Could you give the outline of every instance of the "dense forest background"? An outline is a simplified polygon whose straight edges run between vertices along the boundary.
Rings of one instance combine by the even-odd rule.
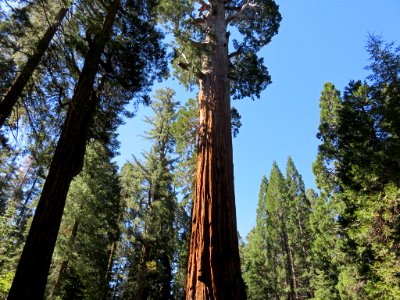
[[[9,1],[2,3],[0,17],[0,93],[1,97],[0,212],[0,297],[7,298],[19,261],[29,261],[36,253],[43,261],[33,262],[43,266],[49,260],[48,278],[40,279],[46,283],[45,298],[52,299],[182,299],[186,297],[186,278],[197,153],[198,109],[197,100],[178,94],[168,86],[150,93],[152,82],[168,77],[168,62],[183,69],[174,75],[191,87],[196,67],[178,60],[180,50],[191,54],[189,58],[198,63],[196,48],[185,44],[190,34],[196,37],[196,30],[164,32],[159,24],[177,21],[172,16],[183,7],[175,7],[167,1],[109,1]],[[274,162],[270,174],[261,178],[255,225],[248,235],[240,238],[241,269],[249,299],[400,299],[400,154],[400,49],[397,42],[386,41],[382,36],[370,34],[365,45],[369,59],[366,77],[352,80],[341,91],[332,83],[326,82],[320,94],[320,120],[317,135],[320,144],[312,167],[316,180],[316,189],[307,188],[290,155],[284,169]],[[119,168],[115,161],[118,151],[117,129],[126,117],[133,117],[140,105],[147,105],[151,113],[145,119],[149,129],[142,133],[150,147],[140,155],[134,156]],[[237,97],[244,97],[251,92],[256,94],[266,87],[260,77],[269,75],[250,50],[241,57],[241,48],[250,47],[245,41],[237,50],[237,73],[244,64],[253,66],[255,89],[238,79]],[[63,217],[58,230],[38,227],[32,216],[43,211],[44,207],[37,205],[52,194],[65,194],[65,210],[54,208],[52,215]],[[54,251],[22,254],[23,248],[34,249],[38,241],[54,241]],[[231,107],[231,135],[240,137],[241,112]],[[178,45],[172,52],[163,39],[164,34],[176,34]],[[280,16],[271,3],[275,23],[268,40],[278,31]],[[43,236],[28,234],[31,227],[43,230]],[[57,189],[49,189],[49,178],[55,178]],[[16,99],[8,115],[4,114],[12,99]],[[250,45],[257,49],[256,42],[250,39]]]

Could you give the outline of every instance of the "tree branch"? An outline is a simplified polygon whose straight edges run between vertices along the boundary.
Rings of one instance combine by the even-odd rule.
[[[207,4],[204,0],[194,0],[201,5],[201,6],[206,8],[209,9],[211,8],[211,4]]]
[[[232,22],[245,16],[245,12],[250,9],[254,9],[257,5],[256,3],[248,2],[247,2],[239,10],[234,13],[230,15],[226,18],[226,24],[230,24]]]
[[[237,50],[233,52],[228,55],[230,59],[239,55],[243,53],[243,45],[242,45],[240,46],[239,46]]]
[[[206,23],[206,19],[204,15],[200,17],[196,18],[191,15],[190,18],[192,22],[193,25],[197,27],[204,27],[204,26]]]
[[[202,17],[207,17],[212,8],[212,5],[207,3],[203,0],[194,0],[197,2],[201,5],[199,9],[198,8],[199,16]]]
[[[201,42],[190,39],[188,39],[189,42],[192,47],[198,49],[204,49],[205,46],[206,48],[208,44],[209,46],[209,42]]]
[[[241,9],[241,7],[235,6],[227,6],[229,5],[225,6],[225,10],[228,11],[240,11]]]

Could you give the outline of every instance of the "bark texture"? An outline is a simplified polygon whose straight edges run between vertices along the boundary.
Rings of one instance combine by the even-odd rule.
[[[110,37],[112,27],[120,4],[120,0],[114,0],[108,9],[101,32],[97,34],[91,44],[68,111],[44,187],[35,214],[8,297],[9,300],[32,299],[43,299],[51,260],[59,229],[69,187],[72,180],[82,169],[89,126],[95,109],[97,97],[92,97],[93,85],[99,66],[101,55]]]
[[[211,45],[210,52],[203,57],[202,74],[200,79],[199,106],[199,123],[198,154],[195,197],[192,216],[192,225],[186,295],[186,299],[224,299],[229,300],[246,299],[245,287],[241,276],[234,191],[233,158],[231,128],[230,103],[230,84],[228,76],[229,59],[228,54],[224,1],[218,1],[218,4],[208,16],[208,25],[213,29],[205,41]]]
[[[38,65],[46,50],[48,49],[49,45],[66,14],[69,10],[66,8],[61,8],[58,13],[56,19],[52,25],[48,28],[44,35],[39,42],[34,53],[28,60],[23,68],[15,80],[12,85],[8,90],[4,98],[0,103],[0,128],[2,127],[7,119],[10,115],[14,106],[21,95],[24,89]]]

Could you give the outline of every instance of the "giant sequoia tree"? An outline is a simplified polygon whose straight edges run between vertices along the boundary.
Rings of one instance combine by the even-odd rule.
[[[187,299],[246,299],[244,284],[240,272],[233,179],[233,165],[231,127],[230,98],[259,97],[261,91],[271,82],[262,58],[258,58],[256,53],[277,33],[281,17],[274,1],[259,0],[255,1],[236,0],[232,1],[221,0],[166,1],[162,7],[174,25],[173,30],[177,39],[174,63],[179,66],[178,75],[185,84],[197,83],[200,89],[198,97],[199,105],[198,152],[195,199],[193,206],[191,239],[187,283]],[[230,40],[230,26],[239,32],[240,38]],[[232,52],[227,51],[231,44],[234,48]]]
[[[100,98],[109,96],[102,93],[108,79],[114,84],[120,84],[121,90],[126,89],[138,93],[146,88],[155,76],[154,69],[163,65],[158,58],[162,55],[158,41],[161,35],[154,30],[154,22],[150,12],[153,1],[141,1],[137,2],[114,0],[100,3],[97,7],[100,19],[104,20],[99,28],[87,27],[86,36],[88,47],[85,52],[83,64],[68,111],[43,190],[9,295],[9,299],[23,299],[27,298],[38,299],[43,297],[48,272],[69,186],[73,177],[77,175],[82,168],[86,143],[94,114]],[[127,48],[121,47],[111,47],[125,41],[124,38],[130,34],[132,38],[125,44],[129,46],[130,60],[126,62]],[[119,71],[124,68],[130,71],[130,77],[119,77],[114,70]],[[113,30],[114,22],[122,26],[117,29]],[[116,22],[117,13],[122,23]],[[152,47],[144,47],[150,42]],[[119,12],[121,5],[124,9]]]

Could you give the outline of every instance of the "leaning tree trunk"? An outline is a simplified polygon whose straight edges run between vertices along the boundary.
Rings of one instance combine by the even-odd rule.
[[[49,171],[21,257],[17,269],[8,298],[17,300],[24,299],[43,299],[51,260],[60,225],[66,198],[71,181],[82,169],[89,126],[95,109],[97,97],[91,97],[94,81],[99,68],[100,61],[105,45],[110,38],[111,31],[121,0],[114,0],[110,5],[101,32],[96,35],[90,47],[69,108]]]
[[[199,122],[198,153],[195,199],[193,205],[191,238],[187,282],[187,294],[186,299],[220,299],[233,300],[246,298],[245,287],[241,276],[239,255],[234,192],[233,160],[230,107],[230,83],[228,77],[229,60],[228,56],[224,1],[220,0],[215,12],[211,12],[208,18],[209,26],[215,30],[205,40],[211,44],[210,52],[203,58],[202,73],[200,80],[199,105]]]
[[[14,106],[21,95],[24,89],[38,65],[46,50],[48,49],[49,45],[66,14],[69,10],[66,8],[61,8],[58,13],[56,18],[54,22],[47,30],[37,45],[35,51],[31,57],[30,57],[10,88],[9,88],[0,104],[0,128],[3,126],[6,120],[10,115]]]

